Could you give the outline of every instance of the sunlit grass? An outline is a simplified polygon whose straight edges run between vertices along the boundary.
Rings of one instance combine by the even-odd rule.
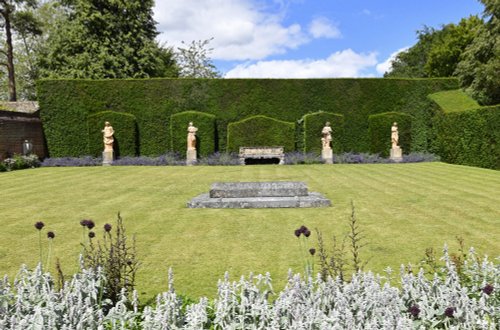
[[[169,266],[174,269],[176,290],[192,297],[215,294],[217,281],[227,270],[235,280],[245,274],[271,272],[277,290],[284,284],[288,269],[303,271],[303,256],[293,230],[302,225],[320,229],[327,242],[333,234],[341,236],[347,233],[351,199],[355,204],[357,218],[368,244],[362,251],[362,258],[370,261],[367,268],[380,272],[387,266],[398,269],[401,263],[418,263],[428,246],[440,250],[446,242],[453,248],[457,247],[455,236],[462,236],[468,246],[474,246],[479,252],[495,256],[500,255],[500,171],[436,163],[413,164],[256,166],[129,167],[46,168],[0,173],[2,191],[0,214],[1,227],[0,236],[0,273],[14,275],[23,262],[33,267],[39,259],[38,233],[34,227],[36,221],[45,222],[44,236],[49,229],[56,233],[52,251],[52,261],[59,256],[64,271],[69,274],[77,269],[82,231],[79,221],[85,218],[93,219],[97,224],[96,232],[100,238],[104,223],[114,223],[117,212],[121,212],[128,235],[136,234],[138,257],[142,262],[137,281],[139,293],[146,299],[167,288],[167,274]],[[274,180],[305,181],[311,191],[319,191],[334,202],[331,208],[297,209],[188,209],[185,204],[190,198],[209,190],[211,183],[218,181],[270,181]],[[311,247],[316,245],[315,231],[308,240]]]
[[[444,91],[435,93],[428,96],[433,100],[446,112],[456,112],[480,108],[480,106],[478,103],[463,91],[461,90],[452,90],[448,91]]]

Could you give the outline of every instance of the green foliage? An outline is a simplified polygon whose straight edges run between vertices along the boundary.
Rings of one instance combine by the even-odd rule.
[[[477,32],[483,25],[483,21],[476,16],[471,16],[461,20],[457,25],[453,24],[447,24],[438,29],[425,26],[423,30],[417,32],[418,42],[413,46],[407,50],[397,55],[392,64],[392,70],[384,75],[387,77],[447,77],[453,76],[456,68],[466,48],[476,36]]]
[[[75,0],[66,2],[65,14],[56,23],[57,28],[47,37],[46,46],[42,55],[39,59],[39,64],[41,77],[64,78],[132,78],[143,77],[176,76],[176,70],[171,49],[162,49],[155,40],[157,32],[153,15],[154,0],[136,0],[124,1],[102,0]]]
[[[135,116],[130,114],[111,111],[104,111],[88,116],[88,155],[95,156],[100,156],[103,150],[103,135],[102,130],[106,121],[109,121],[114,130],[114,142],[113,147],[115,157],[128,156],[134,156],[138,155],[138,146],[137,123]]]
[[[449,91],[444,91],[432,94],[429,95],[429,98],[438,104],[441,109],[445,112],[452,112],[468,110],[478,108],[479,104],[462,90],[451,90]]]
[[[178,47],[175,57],[179,68],[179,76],[186,78],[219,78],[220,74],[213,63],[209,56],[213,49],[211,48],[207,48],[209,43],[213,38],[205,40],[192,41],[187,48],[182,47]]]
[[[457,66],[460,61],[465,50],[475,38],[479,29],[484,25],[483,21],[476,16],[470,16],[469,18],[461,20],[457,25],[453,24],[445,25],[439,33],[428,54],[428,58],[425,64],[425,70],[428,77],[448,77],[454,75]]]
[[[392,112],[378,114],[369,116],[369,131],[371,142],[371,152],[380,154],[382,156],[387,157],[391,148],[391,127],[394,122],[398,123],[399,141],[399,145],[403,150],[404,153],[410,153],[412,142],[412,116],[404,113]]]
[[[439,148],[439,154],[443,161],[456,164],[475,166],[494,169],[500,169],[500,106],[492,106],[466,111],[441,114],[437,119],[437,136]]]
[[[214,153],[217,139],[215,128],[215,116],[210,114],[196,111],[187,111],[178,113],[171,116],[170,124],[171,136],[171,151],[178,152],[181,154],[185,154],[187,147],[187,129],[189,122],[193,122],[193,125],[199,129],[196,134],[197,140],[197,150],[198,156],[207,156]]]
[[[198,111],[216,116],[217,133],[219,137],[217,150],[227,151],[227,124],[257,115],[262,115],[288,122],[296,122],[314,108],[344,115],[343,151],[368,152],[371,146],[368,131],[368,115],[389,111],[405,112],[414,116],[413,151],[428,151],[434,109],[432,101],[427,98],[427,94],[458,88],[457,79],[170,79],[112,80],[40,80],[37,85],[40,108],[50,157],[80,156],[87,154],[87,117],[99,111],[106,110],[133,114],[136,118],[140,140],[140,155],[153,156],[164,154],[171,144],[170,131],[170,119],[173,114],[186,111]],[[297,135],[294,139],[303,141],[302,135]]]
[[[33,154],[27,155],[14,154],[11,158],[8,158],[0,162],[0,172],[25,169],[39,167],[41,163],[37,155]]]
[[[327,112],[315,112],[317,113],[308,114],[303,117],[304,133],[304,153],[310,153],[321,154],[322,145],[321,142],[321,132],[326,122],[329,122],[332,129],[332,140],[331,144],[334,153],[341,153],[343,150],[343,145],[342,140],[344,136],[344,116],[340,114],[336,114]]]
[[[293,151],[295,148],[294,138],[295,124],[291,122],[287,122],[260,115],[250,117],[238,122],[230,123],[228,126],[228,133],[227,137],[228,141],[228,152],[238,152],[240,147],[245,146],[249,147],[254,146],[283,146],[285,151]]]
[[[496,0],[480,0],[485,6],[484,13],[488,21],[479,30],[474,39],[463,54],[463,58],[457,68],[457,75],[460,81],[461,87],[466,89],[481,105],[494,105],[500,103],[500,3]]]

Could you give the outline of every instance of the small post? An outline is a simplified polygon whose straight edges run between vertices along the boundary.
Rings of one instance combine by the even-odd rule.
[[[26,140],[25,140],[22,145],[23,155],[26,156],[32,154],[33,150],[33,145],[30,141]]]

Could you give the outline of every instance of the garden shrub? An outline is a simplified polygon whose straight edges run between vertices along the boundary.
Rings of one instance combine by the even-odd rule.
[[[236,281],[230,280],[228,273],[217,285],[217,296],[212,300],[202,296],[199,300],[185,303],[174,289],[173,275],[169,273],[168,291],[158,294],[154,303],[140,308],[135,290],[129,297],[123,292],[117,302],[103,301],[102,293],[107,279],[102,269],[82,269],[59,289],[55,289],[55,282],[50,273],[43,273],[40,266],[31,272],[24,266],[15,279],[15,285],[11,285],[6,278],[0,282],[0,328],[5,329],[15,329],[35,324],[41,329],[268,329],[488,329],[498,329],[500,318],[498,312],[500,300],[500,269],[498,261],[492,262],[486,257],[480,258],[471,251],[459,272],[445,248],[443,259],[444,265],[435,277],[427,278],[423,270],[414,273],[403,267],[399,278],[388,268],[385,276],[361,271],[355,274],[347,281],[329,277],[325,281],[320,277],[303,276],[290,274],[286,285],[281,291],[275,292],[272,287],[272,280],[270,274],[242,276]]]
[[[413,151],[428,151],[429,132],[434,114],[431,100],[426,98],[428,94],[458,88],[457,79],[344,79],[162,79],[120,80],[116,79],[100,80],[41,80],[37,85],[41,116],[50,157],[82,156],[88,154],[87,139],[87,117],[103,110],[132,114],[136,117],[140,140],[140,156],[157,156],[165,153],[171,144],[169,120],[173,114],[188,111],[197,111],[215,115],[220,151],[227,151],[227,125],[255,115],[262,115],[288,122],[296,122],[313,109],[322,109],[326,112],[344,114],[344,151],[367,152],[371,149],[368,131],[368,115],[390,111],[398,111],[413,115]],[[302,136],[297,134],[296,139],[303,140]]]
[[[186,111],[172,115],[170,119],[171,150],[180,154],[185,154],[187,149],[187,129],[189,122],[193,122],[193,125],[199,129],[196,134],[197,152],[198,156],[206,156],[214,153],[217,148],[216,141],[217,141],[215,116],[213,115],[197,111]]]
[[[109,121],[114,130],[114,142],[113,147],[115,157],[128,156],[136,156],[138,153],[138,136],[136,119],[134,115],[112,111],[102,111],[88,117],[88,155],[97,156],[101,156],[103,149],[104,151],[102,128],[103,130],[105,121]]]
[[[391,128],[394,122],[397,122],[399,135],[399,145],[403,150],[404,153],[408,153],[411,151],[412,127],[412,116],[404,113],[394,112],[388,112],[369,116],[369,130],[371,145],[370,152],[379,154],[384,157],[389,156],[389,152],[391,148]]]
[[[438,152],[443,161],[456,164],[475,166],[494,169],[500,169],[500,105],[495,106],[485,107],[461,112],[443,113],[436,118],[437,140],[439,148]]]
[[[41,163],[37,155],[34,154],[26,155],[15,154],[11,157],[6,159],[2,162],[0,162],[0,172],[4,171],[8,171],[24,169],[39,167]]]
[[[344,115],[320,111],[315,113],[305,115],[303,118],[304,132],[304,153],[310,153],[321,154],[322,147],[321,138],[322,137],[321,132],[326,122],[330,122],[332,130],[331,134],[332,138],[331,146],[334,153],[339,153],[343,151],[344,125]]]
[[[228,126],[228,140],[227,144],[229,152],[239,152],[239,147],[246,146],[283,146],[285,151],[291,151],[295,150],[295,141],[294,137],[295,129],[295,124],[291,122],[287,122],[259,115],[250,117],[238,122],[230,123]]]

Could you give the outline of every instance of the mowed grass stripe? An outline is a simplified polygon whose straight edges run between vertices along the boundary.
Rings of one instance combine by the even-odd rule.
[[[497,171],[435,163],[416,164],[250,166],[212,167],[208,166],[180,167],[134,167],[46,168],[0,174],[1,187],[10,193],[3,195],[0,217],[4,229],[0,234],[0,270],[13,276],[22,262],[34,265],[38,257],[38,236],[32,224],[42,219],[47,225],[47,229],[56,231],[53,256],[61,258],[66,273],[76,270],[82,232],[78,222],[83,218],[94,218],[100,228],[105,222],[113,223],[117,212],[121,211],[129,234],[136,233],[139,255],[143,265],[138,275],[139,290],[146,298],[166,288],[167,267],[172,266],[176,275],[176,289],[193,297],[202,294],[215,295],[217,280],[229,269],[234,279],[250,272],[271,272],[276,288],[284,285],[289,267],[298,272],[303,269],[303,251],[292,231],[303,223],[311,228],[319,228],[329,243],[333,234],[342,237],[347,231],[351,199],[356,207],[356,214],[368,244],[362,252],[363,259],[371,258],[368,268],[379,272],[387,266],[397,268],[400,263],[418,263],[427,247],[439,249],[446,243],[456,247],[455,236],[463,236],[467,244],[475,246],[478,250],[495,256],[500,253],[500,244],[495,239],[499,233],[500,216],[498,191],[500,175]],[[184,206],[190,198],[207,191],[212,183],[218,181],[274,181],[306,181],[311,191],[319,191],[333,200],[333,207],[313,209],[234,210],[226,209],[188,209]],[[305,248],[315,246],[314,233]]]

